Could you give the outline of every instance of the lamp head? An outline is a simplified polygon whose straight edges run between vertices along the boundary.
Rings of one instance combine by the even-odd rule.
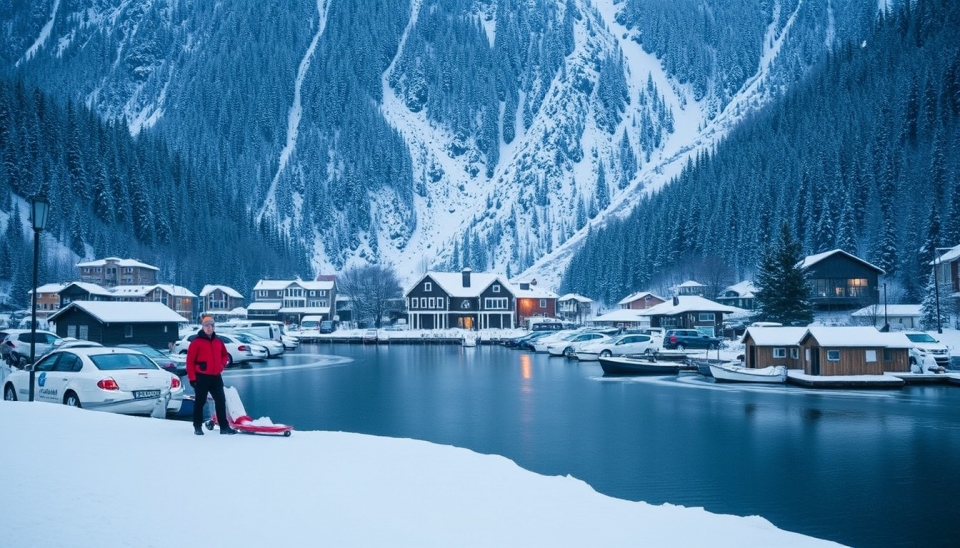
[[[41,194],[32,198],[31,203],[32,223],[34,231],[40,231],[44,230],[49,210],[49,202],[45,196]]]

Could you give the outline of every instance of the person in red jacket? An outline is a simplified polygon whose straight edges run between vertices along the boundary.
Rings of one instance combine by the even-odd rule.
[[[231,428],[227,419],[222,373],[228,362],[228,352],[224,343],[215,333],[213,316],[204,315],[201,318],[201,328],[197,335],[189,345],[186,362],[186,371],[189,382],[195,391],[195,400],[193,412],[193,423],[196,435],[203,435],[203,412],[208,394],[214,398],[215,410],[221,434],[235,434],[236,430]]]

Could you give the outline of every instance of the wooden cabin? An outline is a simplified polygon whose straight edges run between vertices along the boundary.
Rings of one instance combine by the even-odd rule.
[[[902,334],[882,333],[873,327],[865,326],[844,327],[810,326],[799,342],[802,366],[805,374],[816,376],[840,376],[881,375],[885,372],[910,372],[909,355],[910,343]]]
[[[741,339],[745,346],[744,365],[749,368],[764,368],[770,366],[784,365],[789,369],[800,369],[802,365],[800,343],[801,339],[808,330],[804,327],[748,327]]]

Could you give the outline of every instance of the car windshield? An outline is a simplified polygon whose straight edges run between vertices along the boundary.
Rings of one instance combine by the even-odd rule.
[[[938,341],[934,338],[928,334],[924,333],[911,333],[906,335],[910,341],[916,343],[937,343]]]
[[[143,354],[135,353],[112,353],[110,354],[102,354],[90,356],[91,360],[98,369],[106,371],[133,369],[158,369],[157,365]]]

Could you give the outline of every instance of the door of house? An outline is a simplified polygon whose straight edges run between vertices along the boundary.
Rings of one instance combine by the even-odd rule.
[[[756,360],[757,358],[756,345],[750,345],[749,351],[748,360],[745,367],[752,368],[756,368],[757,364]]]
[[[811,374],[818,376],[820,375],[820,353],[818,348],[813,348],[811,354]]]

